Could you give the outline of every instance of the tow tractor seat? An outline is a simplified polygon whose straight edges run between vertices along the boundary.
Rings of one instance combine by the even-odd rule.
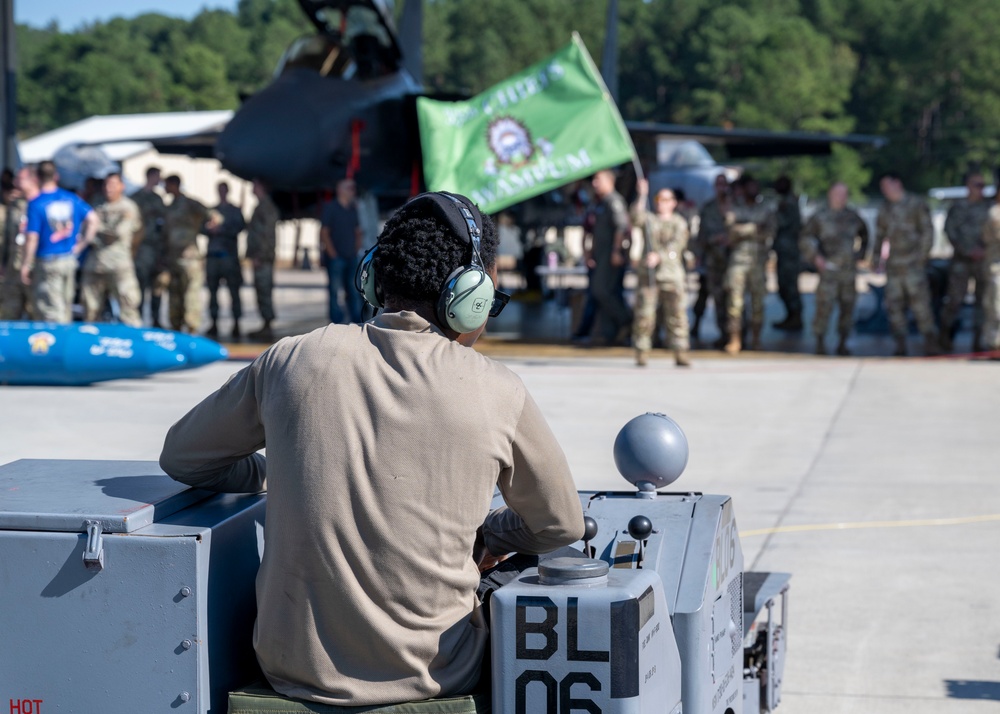
[[[259,682],[232,692],[229,696],[228,714],[491,714],[491,702],[489,693],[479,693],[463,696],[434,699],[381,706],[341,707],[293,699],[277,693],[265,682]]]

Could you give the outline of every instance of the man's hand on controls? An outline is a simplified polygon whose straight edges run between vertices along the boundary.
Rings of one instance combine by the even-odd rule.
[[[509,553],[499,556],[494,556],[486,546],[481,525],[477,530],[473,551],[473,558],[477,565],[481,573],[495,567],[509,557]]]

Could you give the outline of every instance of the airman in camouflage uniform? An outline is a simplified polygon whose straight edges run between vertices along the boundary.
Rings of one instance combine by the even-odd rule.
[[[25,228],[28,223],[28,200],[38,195],[38,183],[30,169],[21,169],[14,179],[14,188],[8,193],[4,214],[4,221],[0,228],[0,320],[20,320],[23,314],[31,311],[31,293],[27,285],[21,282],[21,264],[24,258]]]
[[[163,225],[166,207],[162,198],[154,189],[160,184],[160,169],[151,166],[146,173],[147,181],[145,187],[134,193],[131,198],[139,208],[143,225],[143,232],[137,237],[133,252],[136,275],[140,288],[140,315],[145,301],[146,290],[149,290],[151,321],[154,326],[160,327],[161,298],[167,283],[166,279],[158,280],[158,276],[167,274],[166,258],[163,240]]]
[[[217,185],[220,202],[214,209],[223,217],[221,224],[205,230],[209,238],[206,260],[206,277],[209,294],[209,311],[212,323],[206,334],[213,337],[218,335],[218,320],[219,312],[218,293],[221,283],[225,281],[231,300],[231,310],[233,318],[232,338],[238,338],[241,334],[239,323],[242,314],[240,291],[243,282],[242,267],[239,259],[238,244],[238,235],[247,227],[241,209],[228,201],[229,187],[224,182]]]
[[[205,270],[204,259],[197,243],[197,237],[204,226],[210,227],[221,223],[221,216],[181,192],[179,176],[170,176],[165,181],[165,190],[173,196],[173,201],[166,209],[164,223],[164,234],[168,268],[170,272],[169,301],[170,320],[172,329],[196,333],[200,327],[202,314],[202,293],[205,282]]]
[[[994,352],[993,359],[1000,357],[996,352],[1000,349],[1000,192],[997,193],[997,201],[989,210],[987,220],[983,228],[982,239],[984,247],[983,270],[986,286],[983,304],[984,310],[983,347]]]
[[[689,237],[687,223],[683,216],[674,212],[677,201],[673,191],[666,189],[659,191],[656,197],[657,212],[652,216],[646,209],[648,197],[648,181],[641,179],[638,185],[639,193],[632,210],[633,225],[643,227],[644,239],[642,263],[637,267],[638,287],[633,328],[633,341],[638,366],[645,366],[652,348],[653,334],[657,326],[657,306],[662,303],[664,324],[673,349],[677,366],[689,366],[689,330],[686,311],[686,294],[684,254]]]
[[[927,205],[919,198],[905,191],[900,178],[891,172],[880,179],[880,188],[886,200],[878,214],[873,259],[874,270],[879,271],[883,245],[888,242],[890,251],[886,265],[887,281],[885,295],[890,329],[896,341],[895,356],[906,355],[906,336],[908,327],[905,308],[910,307],[925,342],[925,353],[932,354],[938,353],[938,337],[932,314],[926,266],[933,239],[933,226]]]
[[[26,241],[27,203],[38,194],[38,182],[34,172],[27,168],[21,168],[15,178],[15,187],[8,201],[5,219],[2,229],[2,246],[0,246],[0,320],[20,320],[25,314],[29,320],[33,318],[32,311],[31,288],[23,283],[20,277],[20,270],[23,263]]]
[[[812,327],[816,338],[816,354],[826,354],[825,336],[834,305],[839,306],[837,355],[850,355],[846,342],[853,325],[853,314],[856,298],[856,263],[866,255],[869,239],[868,227],[856,212],[847,207],[848,189],[844,183],[834,183],[828,191],[828,203],[811,216],[802,231],[800,244],[802,260],[815,265],[820,277],[815,297],[816,309]]]
[[[139,285],[135,272],[132,251],[133,239],[142,229],[141,214],[137,205],[130,199],[124,196],[124,184],[119,174],[113,173],[106,177],[104,184],[107,201],[97,204],[96,211],[100,222],[95,241],[88,253],[82,274],[81,297],[86,321],[95,322],[100,318],[107,296],[115,297],[119,305],[119,319],[124,324],[135,327],[143,325],[139,309],[141,297]]]
[[[790,179],[786,176],[781,176],[774,182],[774,187],[780,198],[776,210],[776,230],[773,246],[777,261],[776,269],[779,295],[786,309],[786,319],[773,325],[777,329],[792,331],[802,330],[801,307],[801,298],[798,285],[801,262],[799,243],[802,224],[797,195],[793,193]]]
[[[971,173],[966,179],[968,198],[955,203],[948,212],[944,228],[946,234],[954,249],[949,268],[947,298],[941,312],[941,342],[943,350],[951,350],[957,318],[967,293],[970,279],[975,280],[975,300],[973,324],[973,352],[981,349],[981,336],[983,321],[983,300],[988,279],[984,272],[982,236],[990,205],[981,195],[986,183],[981,173]]]
[[[694,308],[695,321],[691,333],[697,340],[707,298],[711,297],[714,303],[716,319],[720,335],[719,347],[723,346],[727,335],[725,277],[729,259],[728,228],[734,217],[728,181],[723,173],[714,178],[715,197],[703,206],[699,215],[699,224],[694,251],[697,260],[702,269],[701,280],[705,285],[705,290],[699,290],[699,298]]]
[[[755,179],[747,174],[738,181],[743,193],[734,202],[734,219],[728,230],[729,243],[731,247],[725,282],[727,293],[727,342],[724,350],[730,354],[738,354],[742,348],[742,327],[745,293],[749,291],[751,304],[750,333],[750,349],[759,349],[764,316],[764,300],[766,296],[766,282],[765,265],[769,244],[775,229],[775,210],[758,195],[759,187]]]
[[[269,341],[273,340],[271,324],[275,316],[272,299],[273,287],[273,276],[276,242],[276,224],[279,217],[278,209],[268,194],[265,186],[259,181],[255,181],[253,190],[258,202],[247,229],[246,258],[253,262],[253,277],[258,309],[264,321],[263,327],[249,336],[253,338]]]

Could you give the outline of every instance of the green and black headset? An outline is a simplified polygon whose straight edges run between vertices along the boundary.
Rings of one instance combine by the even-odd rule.
[[[482,217],[477,207],[463,196],[444,192],[418,194],[399,210],[406,210],[424,202],[430,204],[434,213],[450,230],[453,235],[470,244],[470,259],[468,264],[458,267],[445,280],[440,290],[436,306],[439,323],[461,334],[474,332],[486,322],[487,318],[498,316],[509,299],[509,295],[497,290],[483,263],[480,251],[482,232]],[[363,256],[355,276],[355,285],[372,307],[379,309],[384,306],[382,290],[372,262],[379,246],[375,245]]]

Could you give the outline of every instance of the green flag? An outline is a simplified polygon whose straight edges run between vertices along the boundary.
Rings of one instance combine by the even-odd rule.
[[[606,168],[632,160],[635,150],[619,113],[580,37],[575,32],[571,43],[562,50],[471,99],[459,102],[444,102],[418,97],[417,106],[426,184],[430,191],[444,190],[468,195],[484,212],[491,213]]]

